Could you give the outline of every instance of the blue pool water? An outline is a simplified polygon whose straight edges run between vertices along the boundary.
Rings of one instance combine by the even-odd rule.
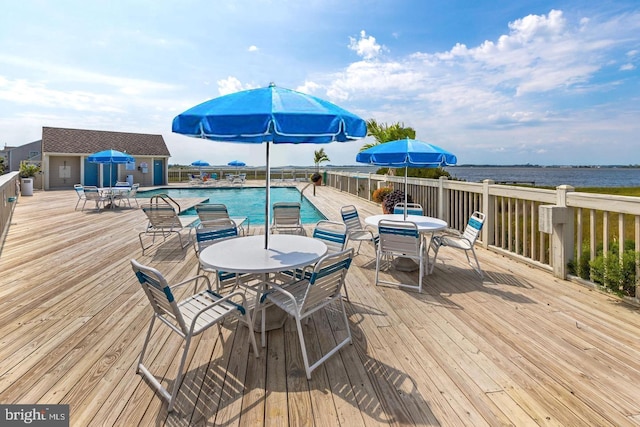
[[[155,195],[164,193],[175,199],[204,197],[208,198],[207,203],[218,203],[226,205],[231,217],[248,217],[252,225],[264,225],[265,188],[167,188],[161,189],[137,192],[137,198],[147,199]],[[270,199],[271,204],[278,202],[301,202],[301,217],[303,224],[312,224],[327,218],[319,211],[304,197],[300,200],[300,192],[295,188],[277,187],[271,188]],[[180,215],[197,215],[194,208],[183,211]]]

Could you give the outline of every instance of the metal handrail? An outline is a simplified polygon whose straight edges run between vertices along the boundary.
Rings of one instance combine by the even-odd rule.
[[[150,198],[150,203],[152,204],[156,203],[157,204],[161,201],[170,206],[173,204],[177,207],[178,214],[180,214],[181,210],[179,203],[165,193],[160,193],[162,194],[155,195]]]

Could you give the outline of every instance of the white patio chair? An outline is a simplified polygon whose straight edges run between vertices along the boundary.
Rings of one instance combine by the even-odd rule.
[[[306,235],[306,234],[301,221],[301,206],[299,202],[278,202],[273,204],[273,216],[271,228],[271,233],[276,233]]]
[[[121,202],[126,202],[130,208],[132,206],[130,200],[133,199],[138,207],[139,207],[136,196],[139,186],[138,182],[130,187],[127,191],[123,192],[119,192],[114,195],[114,201],[118,203],[119,206]]]
[[[384,283],[417,290],[418,292],[422,292],[422,281],[426,268],[426,252],[424,242],[419,233],[416,224],[409,221],[380,220],[378,227],[380,239],[378,245],[376,260],[376,267],[375,284]],[[409,258],[415,260],[419,263],[418,280],[417,285],[379,279],[384,257],[388,270],[394,257],[400,257]]]
[[[74,210],[77,210],[77,206],[78,207],[80,202],[82,201],[84,202],[86,199],[84,192],[84,187],[80,184],[75,184],[74,186],[74,190],[75,190],[78,197],[78,199],[75,207]],[[84,207],[84,203],[83,202],[83,207],[82,210]]]
[[[226,205],[222,204],[216,204],[203,203],[195,205],[195,209],[200,221],[206,221],[218,219],[231,219],[235,224],[241,234],[244,235],[248,234],[250,225],[248,217],[230,217]]]
[[[358,241],[359,243],[356,253],[358,256],[361,245],[363,241],[370,241],[374,244],[374,249],[377,248],[379,238],[378,234],[371,229],[363,227],[362,223],[361,223],[357,209],[352,205],[350,205],[341,207],[341,215],[344,223],[347,229],[347,245],[349,241]]]
[[[218,325],[218,331],[221,335],[220,325],[224,319],[230,316],[235,316],[244,321],[249,329],[249,339],[256,357],[259,356],[253,329],[253,323],[246,306],[245,296],[240,292],[233,292],[224,297],[212,291],[208,278],[203,275],[193,277],[172,286],[169,285],[161,273],[156,269],[143,265],[132,259],[131,263],[134,272],[145,293],[154,312],[146,336],[140,355],[136,372],[145,377],[153,388],[168,402],[168,411],[171,412],[180,386],[182,381],[184,368],[192,338],[214,325]],[[184,340],[184,347],[177,375],[170,393],[150,371],[144,364],[144,358],[152,333],[156,319],[176,333]],[[182,301],[178,302],[174,299],[173,291],[176,287],[193,282],[197,283],[199,279],[205,280],[207,288],[203,291],[194,294]]]
[[[424,212],[423,208],[420,204],[414,203],[407,203],[406,208],[407,206],[407,215],[412,215],[423,216]],[[405,204],[403,203],[397,203],[394,207],[393,214],[404,214],[404,210]]]
[[[271,289],[261,297],[262,307],[261,338],[262,346],[265,347],[266,310],[268,306],[274,305],[280,308],[295,319],[307,378],[311,379],[312,371],[347,344],[352,342],[351,333],[346,312],[341,294],[347,272],[353,257],[353,248],[338,253],[326,255],[317,262],[308,279],[306,278],[282,285],[273,284]],[[347,333],[347,337],[339,343],[313,364],[310,364],[305,343],[302,325],[301,321],[321,309],[337,300],[341,307]]]
[[[87,201],[91,201],[95,202],[95,208],[99,211],[105,206],[105,202],[110,201],[110,197],[105,196],[101,193],[97,187],[93,186],[84,186],[84,195],[85,197],[82,209],[80,210],[84,210],[85,204],[86,206]]]
[[[479,235],[484,223],[485,215],[479,211],[475,211],[471,216],[462,234],[454,230],[449,230],[448,234],[437,235],[432,238],[429,250],[434,249],[434,257],[431,266],[431,272],[435,265],[437,257],[440,247],[444,246],[464,250],[469,264],[482,278],[483,273],[478,260],[474,249],[474,245]],[[471,262],[468,252],[472,252],[475,262],[475,267]]]

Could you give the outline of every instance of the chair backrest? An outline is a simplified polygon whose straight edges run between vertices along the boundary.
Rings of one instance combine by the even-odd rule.
[[[134,272],[146,295],[156,315],[177,332],[187,335],[189,331],[172,293],[171,289],[163,275],[157,269],[142,265],[132,258],[131,263]],[[174,321],[179,327],[174,326]]]
[[[416,215],[420,216],[424,215],[424,211],[421,205],[416,203],[407,203],[406,206],[408,215]],[[393,214],[404,214],[405,205],[402,201],[402,203],[395,204]]]
[[[334,254],[327,254],[317,262],[309,279],[309,285],[300,308],[301,312],[309,311],[321,304],[338,296],[345,281],[346,275],[352,261],[354,251],[352,247],[348,249]]]
[[[128,182],[123,182],[117,181],[115,185],[117,187],[128,187],[130,186]]]
[[[277,227],[280,226],[295,226],[301,224],[301,206],[299,202],[278,202],[273,204],[273,225]]]
[[[420,255],[420,247],[421,239],[416,224],[409,221],[380,220],[378,224],[378,230],[380,238],[379,245],[380,251],[385,252],[403,253],[409,255]]]
[[[74,186],[74,190],[75,190],[79,198],[81,199],[85,197],[84,194],[84,187],[80,184],[75,184]]]
[[[234,238],[238,236],[238,232],[234,222],[227,218],[226,218],[212,220],[202,221],[195,230],[196,236],[194,242],[196,253],[200,253],[205,248],[218,241],[231,238]]]
[[[161,229],[178,230],[183,228],[179,218],[174,208],[168,204],[162,203],[152,203],[148,204],[143,204],[141,207],[149,221],[148,227],[151,227],[155,229]]]
[[[133,184],[129,193],[129,197],[135,197],[139,188],[140,183],[136,183],[134,184]]]
[[[346,224],[332,221],[322,220],[315,225],[312,237],[323,241],[327,246],[329,254],[336,253],[344,250],[345,249],[347,233]]]
[[[228,211],[226,205],[222,204],[208,204],[204,203],[202,204],[198,204],[194,207],[197,213],[200,220],[204,221],[229,218]]]
[[[478,237],[483,226],[485,218],[484,214],[476,210],[471,216],[463,232],[462,237],[468,240],[473,244]]]
[[[91,200],[99,200],[101,199],[99,191],[97,187],[93,186],[85,186],[84,189],[84,194],[86,199]]]
[[[352,205],[348,205],[341,208],[341,214],[343,221],[346,226],[348,232],[356,230],[362,230],[363,228],[362,224],[359,217],[357,209]]]

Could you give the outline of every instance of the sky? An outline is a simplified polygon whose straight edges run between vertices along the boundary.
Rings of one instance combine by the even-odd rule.
[[[172,156],[169,164],[187,164],[200,159],[219,166],[238,159],[250,166],[265,165],[265,145],[212,142],[171,133],[172,118],[193,106],[221,95],[274,84],[326,99],[367,120],[390,125],[396,123],[416,129],[416,139],[435,144],[457,155],[458,164],[524,164],[557,165],[640,164],[640,3],[636,0],[568,0],[554,1],[454,0],[446,1],[402,0],[186,0],[178,1],[112,0],[24,0],[5,2],[0,19],[0,146],[17,146],[41,139],[42,126],[157,134],[163,135]],[[272,166],[311,166],[315,151],[323,147],[331,165],[354,165],[357,152],[372,138],[321,145],[274,145],[270,150]]]

